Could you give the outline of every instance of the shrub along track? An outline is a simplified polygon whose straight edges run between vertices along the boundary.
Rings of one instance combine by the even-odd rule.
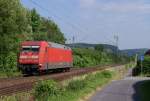
[[[72,68],[70,72],[64,72],[60,73],[52,74],[41,76],[37,76],[25,77],[9,78],[4,79],[0,79],[0,96],[9,95],[11,95],[15,93],[23,92],[32,90],[33,87],[35,83],[41,80],[45,80],[52,79],[58,81],[58,82],[61,81],[72,78],[72,77],[81,75],[89,73],[96,71],[104,70],[108,68],[119,66],[121,65],[112,64],[114,65],[101,66],[103,67],[99,66],[91,68],[74,69],[73,70]]]

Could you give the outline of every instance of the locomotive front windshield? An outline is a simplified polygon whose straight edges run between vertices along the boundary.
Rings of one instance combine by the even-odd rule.
[[[39,52],[40,46],[22,46],[22,52]]]

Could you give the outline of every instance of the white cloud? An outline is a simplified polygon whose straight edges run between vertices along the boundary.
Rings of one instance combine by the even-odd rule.
[[[80,3],[81,7],[89,7],[93,6],[96,2],[96,0],[80,0]]]
[[[140,12],[138,13],[143,12],[150,12],[150,4],[140,4],[136,3],[138,4],[134,3],[125,3],[127,4],[121,3],[108,3],[104,4],[97,8],[100,8],[100,10],[105,11],[120,12],[128,12],[126,13],[131,12]]]
[[[121,13],[120,12],[126,13],[130,12],[128,13],[133,12],[137,12],[142,13],[140,12],[147,13],[145,12],[149,13],[150,11],[150,4],[147,4],[143,2],[129,2],[131,1],[127,2],[122,2],[124,1],[120,2],[115,1],[117,2],[114,1],[112,2],[107,1],[109,2],[103,2],[103,0],[102,1],[94,0],[79,0],[80,2],[81,9],[82,7],[84,10],[89,9],[90,9],[90,10],[95,12],[96,11],[103,11],[107,12],[108,11],[113,12],[117,12]]]

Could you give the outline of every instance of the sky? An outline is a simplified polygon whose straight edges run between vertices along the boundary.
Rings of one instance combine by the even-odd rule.
[[[115,44],[116,42],[114,38],[117,35],[119,38],[118,44],[120,49],[124,49],[145,48],[150,48],[150,0],[21,0],[22,3],[25,7],[30,9],[35,8],[40,15],[44,17],[49,18],[53,20],[57,23],[67,39],[67,43],[71,43],[72,41],[72,37],[76,38],[75,39],[75,42],[98,43]]]

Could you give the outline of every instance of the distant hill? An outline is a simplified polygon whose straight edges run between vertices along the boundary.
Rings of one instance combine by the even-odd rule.
[[[145,48],[140,48],[142,49],[131,49],[121,50],[121,52],[129,56],[133,56],[137,54],[140,56],[145,54],[145,52],[149,49]]]
[[[66,45],[72,48],[74,47],[77,48],[86,48],[95,49],[95,46],[100,45],[102,45],[105,51],[113,53],[117,52],[115,51],[118,50],[116,46],[105,44],[95,44],[81,43],[77,43],[73,44],[68,44]]]
[[[102,45],[103,46],[105,51],[113,53],[117,53],[116,52],[117,49],[120,54],[124,54],[128,56],[133,56],[137,54],[139,55],[139,56],[144,54],[148,49],[146,48],[136,49],[132,49],[118,50],[116,46],[105,44],[95,44],[81,43],[77,43],[73,44],[68,44],[66,45],[72,48],[74,47],[77,48],[89,48],[94,49],[96,45]]]

